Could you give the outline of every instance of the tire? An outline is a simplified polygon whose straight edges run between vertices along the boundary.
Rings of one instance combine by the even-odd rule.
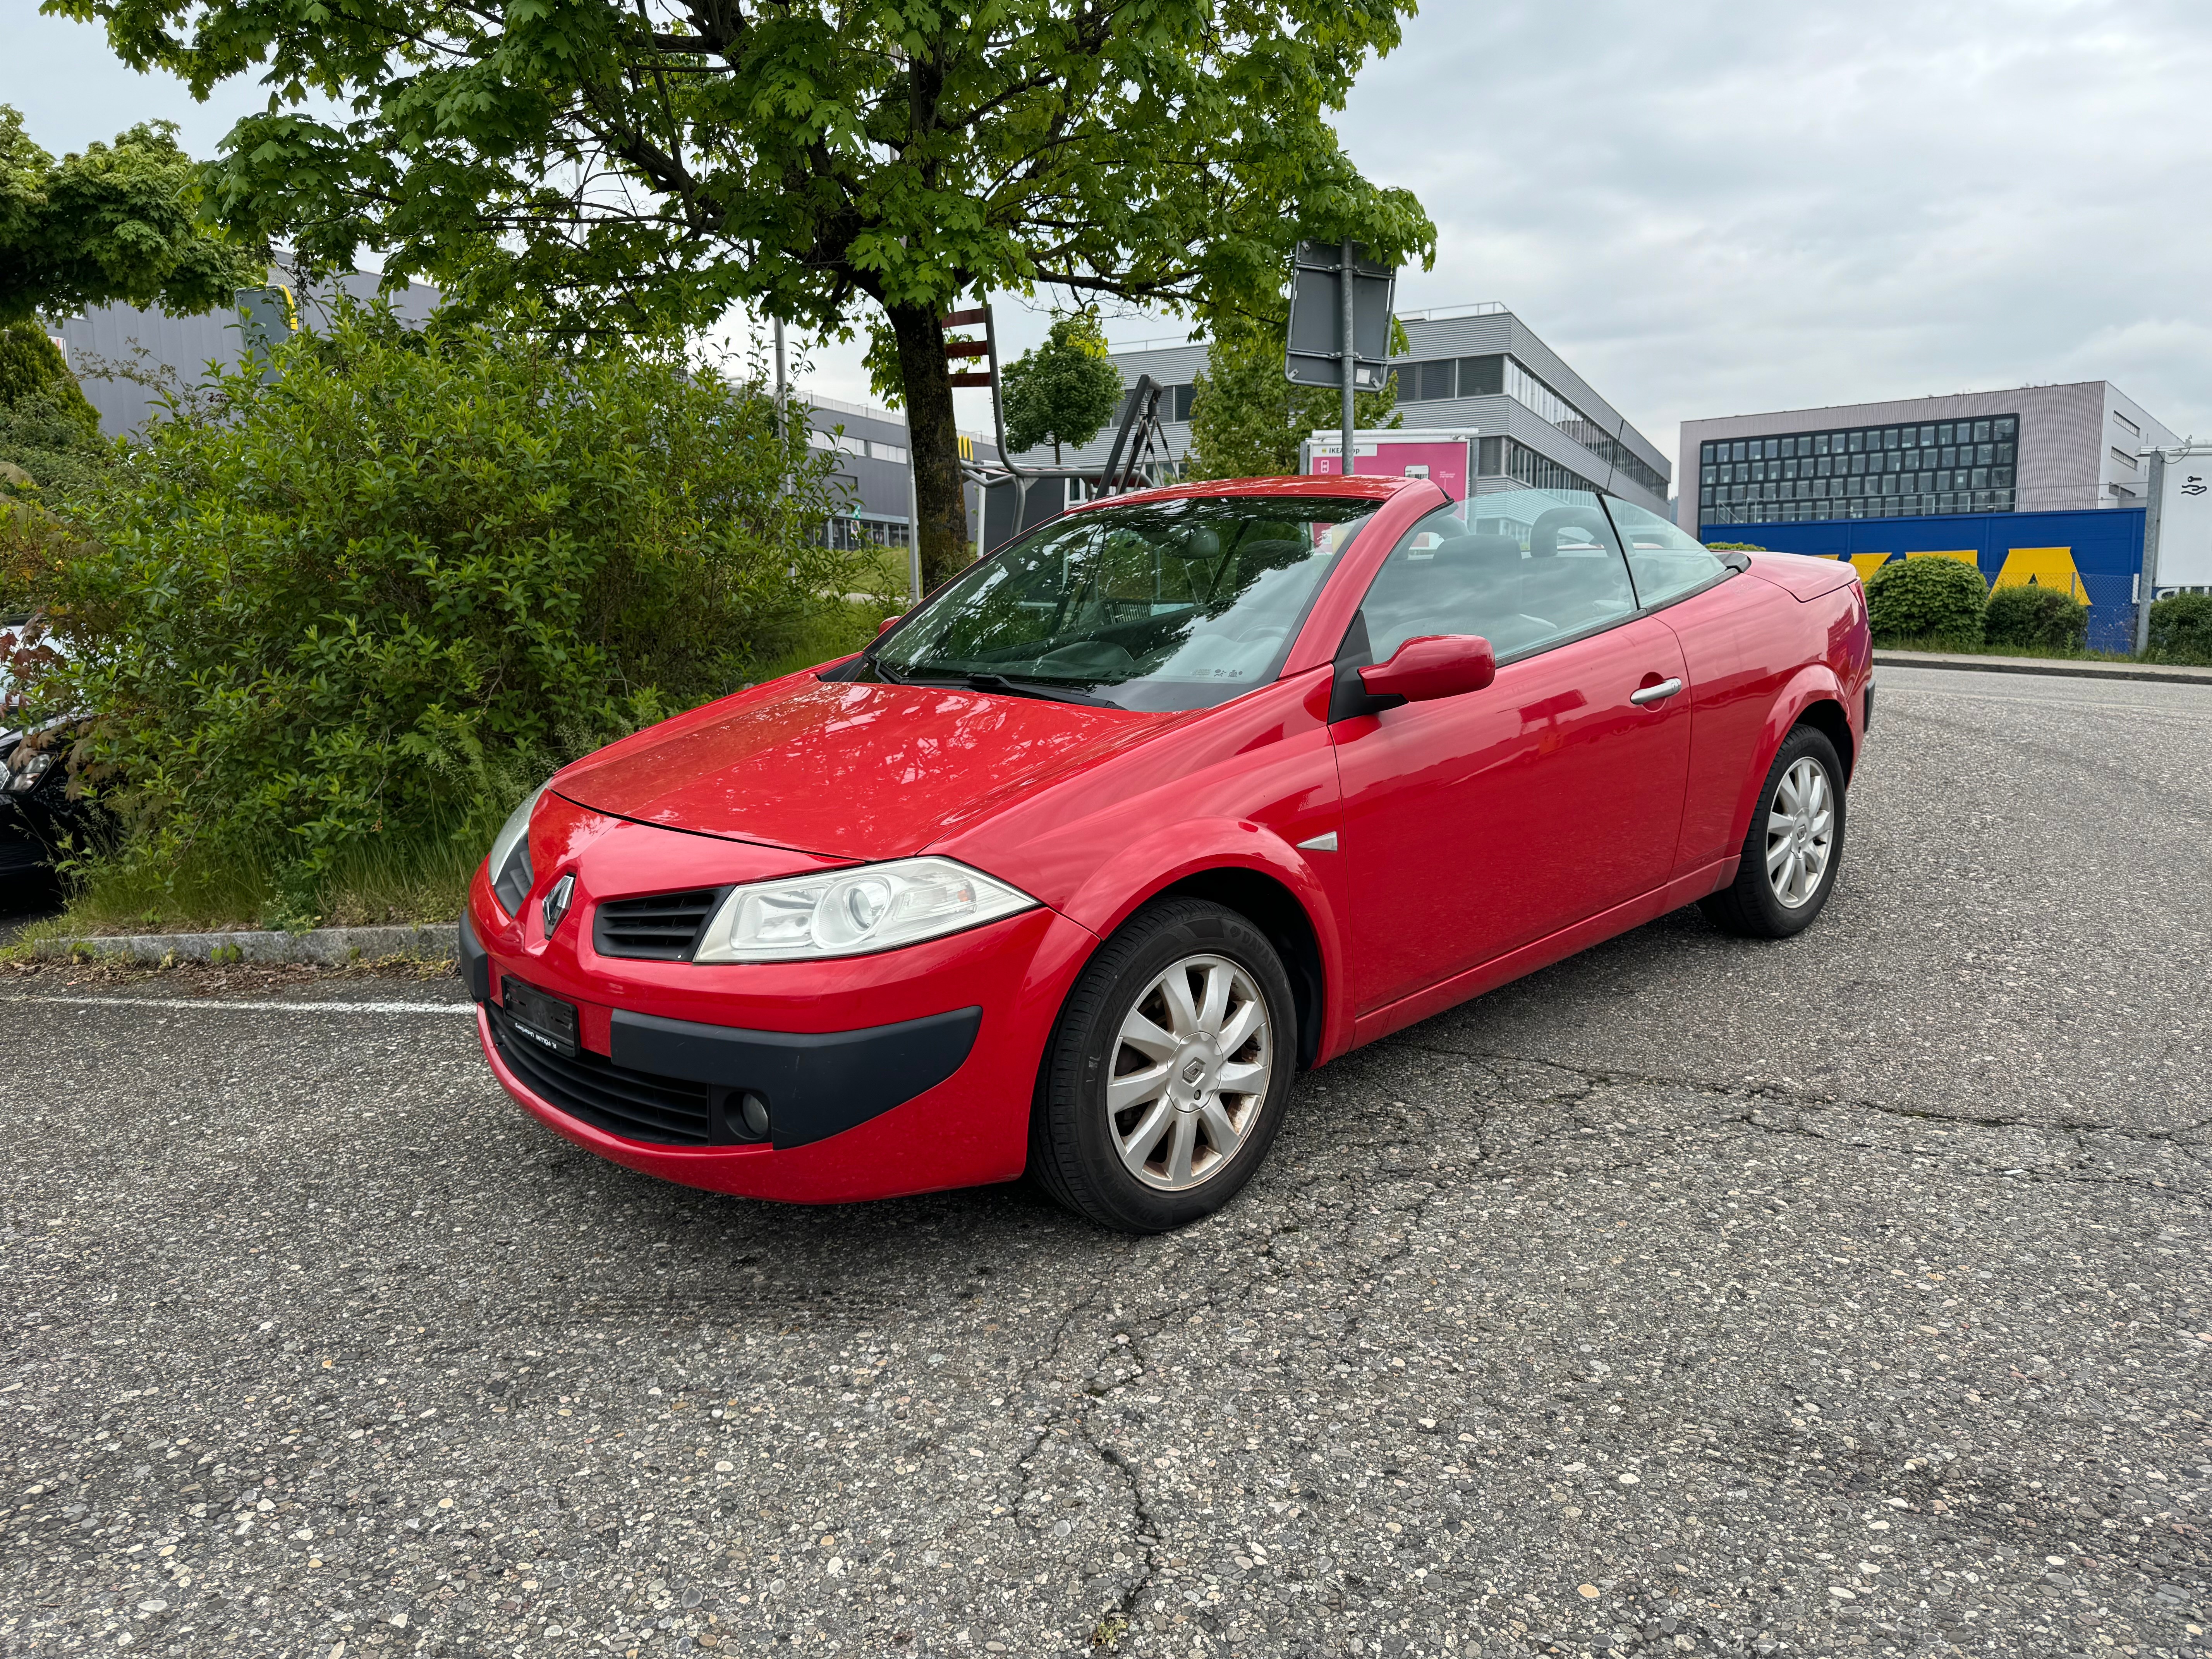
[[[1031,1121],[1030,1173],[1065,1207],[1103,1226],[1140,1235],[1168,1231],[1212,1213],[1231,1200],[1263,1163],[1285,1111],[1297,1047],[1291,986],[1278,954],[1260,931],[1239,914],[1212,902],[1170,899],[1139,911],[1101,948],[1080,976],[1063,1008],[1042,1067]]]
[[[1846,811],[1843,769],[1831,739],[1815,727],[1801,724],[1784,739],[1763,784],[1732,884],[1699,902],[1705,915],[1724,931],[1743,937],[1777,939],[1793,936],[1810,925],[1822,910],[1833,887],[1844,847]],[[1826,811],[1824,840],[1817,809],[1824,803]]]

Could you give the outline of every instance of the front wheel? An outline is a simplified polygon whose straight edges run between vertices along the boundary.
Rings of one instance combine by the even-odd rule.
[[[1169,1231],[1213,1212],[1235,1195],[1263,1161],[1285,1109],[1294,1066],[1295,1018],[1289,979],[1273,947],[1246,918],[1218,904],[1177,899],[1141,910],[1098,951],[1070,994],[1048,1051],[1031,1126],[1030,1171],[1062,1205],[1100,1224],[1137,1234]]]
[[[1768,774],[1744,842],[1735,878],[1729,886],[1700,902],[1704,913],[1723,930],[1746,938],[1783,939],[1802,932],[1819,915],[1832,890],[1843,848],[1845,815],[1842,765],[1831,740],[1817,728],[1800,725],[1784,740]]]

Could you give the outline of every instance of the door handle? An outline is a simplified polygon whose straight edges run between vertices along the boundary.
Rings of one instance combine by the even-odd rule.
[[[1641,688],[1632,693],[1630,700],[1632,704],[1641,706],[1660,702],[1678,693],[1683,689],[1683,681],[1678,678],[1670,678],[1655,684]]]

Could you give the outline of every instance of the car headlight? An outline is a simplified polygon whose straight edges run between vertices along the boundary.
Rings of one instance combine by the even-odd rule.
[[[1036,899],[948,859],[921,857],[736,887],[710,921],[692,957],[695,963],[776,962],[833,958],[878,952],[957,932],[1033,908]]]
[[[487,860],[489,878],[495,897],[509,915],[518,915],[534,880],[527,835],[532,811],[550,784],[540,786],[513,811],[495,836]]]
[[[21,750],[0,764],[0,787],[11,793],[27,793],[32,791],[52,764],[54,755],[51,750],[23,754]]]

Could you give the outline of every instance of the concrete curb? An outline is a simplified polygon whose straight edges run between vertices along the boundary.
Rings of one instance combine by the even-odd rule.
[[[1999,673],[2057,676],[2097,679],[2212,685],[2212,667],[2136,663],[2110,663],[2087,659],[2042,659],[1917,652],[1877,649],[1872,657],[1876,665]]]
[[[49,939],[35,942],[31,953],[40,958],[66,958],[81,953],[153,963],[176,961],[337,965],[399,957],[427,961],[450,960],[457,955],[456,927],[447,926],[389,926],[324,928],[294,934],[273,930]]]

